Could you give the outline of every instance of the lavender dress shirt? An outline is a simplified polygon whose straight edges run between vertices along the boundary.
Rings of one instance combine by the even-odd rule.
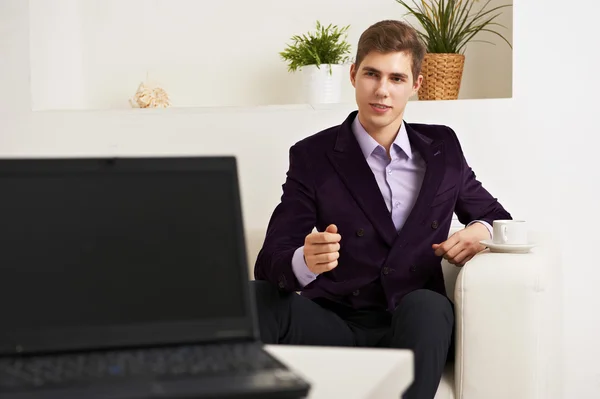
[[[369,135],[356,117],[351,128],[372,171],[394,224],[398,231],[402,228],[415,203],[423,181],[426,166],[424,161],[418,152],[412,150],[410,145],[404,121],[390,149],[390,157],[387,156],[385,148]],[[307,267],[302,246],[295,251],[292,260],[292,269],[301,286],[305,286],[318,277]],[[468,225],[477,222],[484,224],[492,236],[492,228],[487,222],[475,220]]]

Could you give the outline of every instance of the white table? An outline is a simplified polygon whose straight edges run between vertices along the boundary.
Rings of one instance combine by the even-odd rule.
[[[309,346],[266,345],[265,349],[312,384],[309,399],[328,399],[335,398],[356,399],[399,398],[412,382],[413,378],[413,353],[408,350],[368,348],[323,347]]]

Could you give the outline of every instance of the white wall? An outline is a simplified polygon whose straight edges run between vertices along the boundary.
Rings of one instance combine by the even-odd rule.
[[[175,106],[225,106],[301,103],[299,74],[288,74],[286,63],[278,56],[293,35],[315,30],[315,21],[351,26],[348,37],[354,57],[358,35],[372,23],[385,18],[402,18],[406,10],[394,0],[347,1],[343,0],[304,0],[300,2],[289,0],[223,0],[217,1],[174,0],[30,0],[33,109],[60,109],[129,108],[128,99],[133,96],[138,84],[147,77],[165,88]],[[480,39],[493,41],[497,46],[473,42],[468,48],[461,98],[511,97],[512,83],[512,53],[510,47],[493,35],[483,33]],[[497,20],[508,28],[500,29],[512,43],[512,8],[506,8]],[[352,86],[345,80],[344,101],[353,101]],[[493,0],[489,5],[504,4],[513,0]]]
[[[514,12],[514,98],[505,100],[478,100],[427,103],[413,102],[407,114],[407,120],[448,123],[457,130],[469,159],[481,179],[515,216],[530,220],[535,228],[547,229],[561,236],[564,262],[566,363],[564,370],[566,385],[565,398],[597,398],[600,391],[600,349],[598,338],[600,331],[600,298],[597,294],[600,283],[600,269],[595,242],[600,224],[597,208],[600,171],[597,159],[600,146],[596,95],[600,90],[597,72],[600,68],[596,47],[595,16],[599,10],[594,0],[581,0],[572,8],[557,0],[526,0],[516,5]],[[295,141],[317,130],[341,121],[351,107],[344,106],[315,110],[305,107],[218,110],[170,109],[165,112],[134,110],[55,112],[31,112],[29,66],[28,3],[21,0],[3,0],[0,4],[0,156],[123,154],[198,154],[235,153],[240,160],[245,219],[249,231],[264,229],[272,208],[278,200],[287,162],[287,148]],[[257,20],[265,11],[261,9],[250,14]]]
[[[30,43],[29,47],[30,57],[32,109],[43,109],[48,107],[70,109],[88,107],[88,97],[83,57],[84,43],[83,36],[78,34],[82,29],[82,23],[79,10],[79,0],[61,0],[59,8],[54,2],[35,2],[36,6],[31,8],[30,26],[36,26],[33,30],[40,33],[35,35],[30,35]]]

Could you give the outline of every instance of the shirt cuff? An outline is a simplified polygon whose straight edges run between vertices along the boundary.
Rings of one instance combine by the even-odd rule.
[[[293,272],[302,288],[304,287],[316,279],[317,275],[310,270],[306,264],[304,257],[303,246],[297,249],[294,253],[292,259],[292,268]]]
[[[487,222],[482,220],[474,220],[467,225],[467,227],[474,223],[480,223],[484,225],[487,229],[489,233],[490,237],[490,239],[493,239],[493,229],[491,225]]]

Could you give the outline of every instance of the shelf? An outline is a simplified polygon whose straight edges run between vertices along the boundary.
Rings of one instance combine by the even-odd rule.
[[[178,107],[174,106],[167,108],[134,108],[78,109],[34,110],[35,113],[63,113],[67,112],[72,113],[121,113],[141,115],[165,115],[176,114],[237,113],[263,113],[289,111],[324,111],[347,110],[356,109],[356,104],[352,103],[333,103],[331,104],[281,104],[250,106],[226,106],[204,107]]]
[[[37,113],[121,113],[143,115],[195,114],[234,113],[263,113],[289,111],[348,111],[357,109],[356,103],[332,103],[330,104],[282,104],[247,106],[182,107],[156,108],[134,108],[80,109],[33,110]],[[498,102],[499,103],[512,101],[512,98],[494,98],[492,99],[466,99],[431,101],[425,101],[411,100],[407,107],[407,111],[413,108],[429,108],[463,106],[466,104]]]

